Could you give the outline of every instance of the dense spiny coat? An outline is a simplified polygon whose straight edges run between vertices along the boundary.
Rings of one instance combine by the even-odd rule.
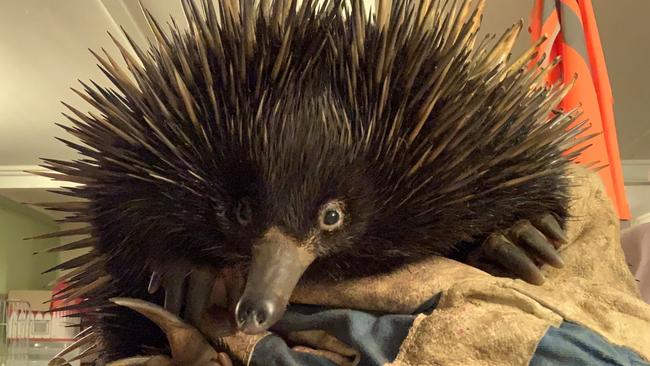
[[[169,34],[147,13],[156,41],[147,53],[129,39],[133,52],[118,43],[129,72],[107,55],[97,57],[113,88],[84,84],[85,91],[77,93],[100,112],[83,113],[70,106],[72,126],[62,126],[82,142],[64,141],[84,156],[75,162],[46,160],[46,166],[60,173],[52,177],[84,184],[61,192],[87,202],[63,204],[51,208],[73,212],[68,221],[90,222],[89,227],[56,235],[86,234],[89,238],[63,246],[62,250],[91,246],[91,252],[56,268],[78,268],[66,277],[71,286],[59,296],[65,298],[83,297],[102,343],[92,350],[105,359],[141,353],[147,347],[165,344],[161,333],[153,333],[149,322],[105,304],[111,296],[137,297],[160,302],[158,295],[147,295],[146,282],[152,270],[181,259],[216,266],[247,261],[252,241],[272,224],[300,239],[314,226],[319,206],[331,198],[344,200],[348,219],[344,229],[327,237],[305,279],[337,278],[393,269],[404,263],[434,255],[448,256],[481,241],[488,233],[511,226],[516,220],[549,211],[566,217],[567,190],[564,169],[579,152],[563,155],[581,129],[568,127],[578,112],[562,114],[551,110],[568,89],[539,82],[550,68],[526,67],[535,56],[532,49],[509,67],[505,62],[522,24],[514,25],[497,43],[476,40],[483,2],[474,7],[470,1],[380,1],[376,14],[369,19],[360,1],[316,3],[306,0],[299,6],[287,0],[228,2],[182,2],[190,28],[185,31],[173,24]],[[245,228],[235,219],[237,206],[243,198],[252,204],[253,219]]]

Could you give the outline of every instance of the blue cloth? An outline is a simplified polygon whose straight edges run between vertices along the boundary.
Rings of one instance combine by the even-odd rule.
[[[336,366],[324,357],[293,351],[280,335],[302,330],[323,330],[361,353],[359,366],[379,366],[394,361],[405,338],[418,314],[429,314],[438,303],[439,294],[424,304],[413,314],[383,314],[345,309],[333,309],[317,306],[295,305],[290,306],[282,320],[272,328],[273,334],[265,337],[258,342],[251,357],[251,366],[267,366]],[[611,344],[599,335],[588,329],[570,322],[564,322],[559,328],[551,327],[540,341],[532,359],[530,366],[574,365],[579,366],[650,366],[633,351]]]
[[[529,366],[573,365],[578,366],[598,366],[602,365],[615,366],[650,366],[650,363],[645,362],[633,351],[610,343],[602,337],[589,329],[571,322],[563,322],[559,328],[551,327],[544,336],[538,345]]]
[[[375,314],[367,312],[343,309],[329,309],[313,306],[291,306],[285,314],[282,320],[272,328],[272,332],[279,334],[286,334],[290,332],[308,330],[323,330],[361,353],[359,366],[383,365],[394,360],[397,355],[401,344],[406,337],[416,316],[399,314]],[[273,334],[263,338],[256,346],[251,359],[251,365],[290,366],[306,365],[323,366],[336,366],[331,362],[323,357],[293,351],[278,335]]]

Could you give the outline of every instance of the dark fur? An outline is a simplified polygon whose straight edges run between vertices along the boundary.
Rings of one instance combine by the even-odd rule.
[[[229,17],[221,17],[206,3],[207,21],[193,2],[183,2],[191,25],[189,33],[172,28],[172,36],[164,36],[152,20],[159,39],[150,56],[136,48],[138,57],[124,56],[138,83],[129,83],[108,57],[99,58],[115,89],[85,86],[86,99],[101,111],[101,116],[74,112],[73,127],[64,127],[84,143],[67,143],[85,156],[76,162],[48,161],[47,166],[63,174],[60,178],[87,184],[66,193],[89,200],[70,221],[90,221],[88,232],[95,240],[90,258],[98,261],[71,280],[75,289],[108,273],[112,283],[86,291],[87,304],[98,307],[97,333],[103,337],[101,358],[108,359],[146,352],[147,346],[164,347],[164,339],[152,324],[130,312],[105,306],[107,297],[128,296],[160,302],[160,297],[146,294],[147,280],[152,270],[181,259],[217,266],[248,261],[251,243],[273,224],[296,238],[304,238],[315,225],[319,206],[335,197],[346,203],[345,228],[325,236],[319,248],[320,257],[305,275],[305,280],[337,279],[393,270],[400,265],[435,255],[452,256],[480,243],[488,233],[511,226],[517,220],[550,211],[565,219],[567,202],[564,169],[576,155],[561,156],[578,130],[566,130],[574,116],[555,115],[553,128],[539,128],[554,107],[550,101],[562,90],[540,86],[530,93],[517,83],[537,71],[516,70],[506,75],[503,65],[489,64],[482,73],[477,67],[486,59],[467,45],[474,36],[461,27],[456,41],[444,31],[444,20],[457,13],[433,1],[430,29],[412,20],[427,12],[410,1],[394,1],[390,19],[383,32],[363,15],[356,0],[348,12],[332,3],[320,10],[310,2],[282,17],[281,5],[291,2],[272,1],[273,16],[259,16],[245,0],[241,6],[241,25]],[[235,219],[235,207],[243,197],[252,202],[253,224],[242,228]],[[424,111],[437,87],[441,95],[430,111]],[[226,2],[220,2],[220,13],[228,14]],[[451,66],[440,80],[435,76],[447,66]],[[419,163],[425,153],[431,161]],[[419,120],[426,121],[417,133]],[[356,41],[362,32],[366,41]]]

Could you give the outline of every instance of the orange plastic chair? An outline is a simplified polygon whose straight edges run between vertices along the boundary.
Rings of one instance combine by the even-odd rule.
[[[578,160],[580,164],[598,163],[602,168],[598,173],[603,181],[608,194],[616,209],[620,219],[627,220],[631,218],[625,191],[617,139],[613,109],[613,98],[591,0],[536,0],[532,13],[530,32],[534,43],[545,34],[548,38],[541,46],[541,51],[546,53],[545,65],[560,55],[562,61],[548,77],[548,82],[553,83],[559,80],[569,81],[577,74],[576,84],[559,106],[565,110],[581,105],[584,112],[576,123],[589,119],[591,126],[584,134],[600,133],[585,144],[593,145],[583,152]]]

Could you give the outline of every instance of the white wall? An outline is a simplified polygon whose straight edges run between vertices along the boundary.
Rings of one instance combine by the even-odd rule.
[[[21,0],[17,1],[2,1],[0,12],[0,165],[27,165],[38,164],[38,157],[73,158],[71,151],[55,140],[53,136],[63,136],[63,131],[53,123],[65,121],[60,113],[65,109],[58,101],[65,100],[89,109],[68,89],[72,86],[78,87],[77,79],[85,80],[93,79],[102,83],[106,82],[88,48],[96,50],[105,47],[114,52],[111,41],[105,32],[120,34],[114,19],[101,0],[71,0],[59,1]]]
[[[97,67],[87,48],[98,50],[103,46],[114,55],[117,51],[106,34],[107,29],[120,38],[119,23],[139,42],[143,43],[149,33],[137,0],[64,0],[60,1],[23,0],[1,2],[0,21],[0,188],[19,188],[53,186],[51,182],[17,173],[23,165],[30,166],[39,163],[39,157],[70,159],[75,157],[72,152],[52,137],[65,135],[53,122],[66,122],[60,114],[64,109],[58,100],[65,100],[86,110],[90,108],[69,90],[69,86],[78,86],[77,79],[85,80],[92,79],[106,85],[106,80]],[[645,24],[650,13],[650,0],[593,0],[616,102],[615,109],[622,159],[650,159],[650,125],[646,112],[650,99],[650,71],[646,65],[650,55],[650,31]],[[528,22],[533,0],[488,0],[481,33],[499,33],[521,18]],[[170,14],[182,21],[181,0],[142,0],[143,5],[149,9],[155,17],[165,22]],[[521,53],[530,42],[529,35],[524,31],[515,48],[515,54]]]

